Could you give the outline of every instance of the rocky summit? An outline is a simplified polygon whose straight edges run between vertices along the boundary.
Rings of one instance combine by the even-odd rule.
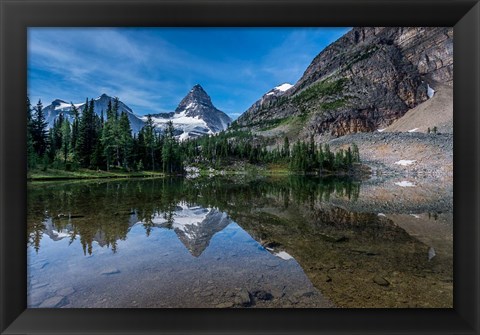
[[[237,120],[236,124],[241,127],[253,128],[268,137],[299,137],[305,139],[312,135],[316,137],[336,137],[359,132],[370,132],[385,128],[402,117],[409,111],[432,97],[437,87],[451,89],[453,82],[453,28],[435,27],[394,27],[356,27],[347,33],[316,56],[295,85],[280,94],[266,94],[256,102]],[[433,114],[429,121],[433,123],[435,118]]]
[[[210,97],[200,84],[196,84],[181,101],[174,112],[168,113],[153,114],[152,118],[157,128],[162,129],[168,121],[172,121],[178,132],[179,140],[184,140],[189,138],[202,136],[208,134],[213,134],[226,129],[232,121],[229,116],[215,107],[212,102]],[[148,117],[144,117],[143,120],[146,121]]]

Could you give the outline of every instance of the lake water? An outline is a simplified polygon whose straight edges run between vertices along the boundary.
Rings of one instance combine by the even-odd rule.
[[[88,181],[32,183],[28,184],[28,308],[58,307],[106,307],[111,308],[154,307],[453,307],[453,230],[451,185],[441,186],[416,181],[405,183],[401,180],[371,180],[363,183],[344,179],[324,179],[304,177],[263,177],[233,176],[189,180],[180,178],[104,181]]]

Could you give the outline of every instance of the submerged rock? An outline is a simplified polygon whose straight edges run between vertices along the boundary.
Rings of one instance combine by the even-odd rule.
[[[42,302],[39,306],[39,308],[53,308],[61,306],[65,301],[65,297],[61,296],[56,296],[49,298]]]
[[[120,270],[116,268],[107,268],[105,269],[99,274],[104,275],[111,275],[120,273]]]
[[[389,286],[390,284],[386,279],[382,277],[377,275],[378,276],[375,276],[373,280],[377,285],[384,286]]]

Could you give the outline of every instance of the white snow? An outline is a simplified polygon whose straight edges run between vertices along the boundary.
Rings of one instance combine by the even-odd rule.
[[[203,208],[196,206],[192,207],[188,207],[183,201],[177,205],[183,209],[176,211],[172,228],[178,230],[183,231],[189,239],[193,239],[196,237],[192,229],[195,226],[197,226],[202,223],[205,219],[207,215],[211,210],[211,208]]]
[[[409,214],[412,216],[417,219],[421,218],[420,217],[419,215],[415,214]]]
[[[60,103],[59,105],[55,107],[55,110],[62,110],[67,108],[70,109],[72,105],[71,103]],[[83,103],[77,103],[79,104],[74,104],[74,105],[77,109],[85,104]]]
[[[410,132],[415,132],[420,128],[415,128],[407,131],[409,132],[412,133]]]
[[[273,88],[273,89],[264,95],[268,96],[270,95],[274,95],[277,93],[282,92],[282,93],[286,91],[292,87],[294,86],[288,83],[283,83],[285,84],[282,84]]]
[[[276,256],[281,258],[285,260],[293,259],[293,257],[291,255],[284,251],[280,251],[280,252],[273,254]]]
[[[152,117],[152,121],[157,129],[165,129],[167,122],[172,121],[175,128],[184,131],[179,137],[179,141],[183,141],[192,137],[192,134],[213,134],[214,132],[210,129],[205,121],[198,116],[193,117],[187,116],[187,109],[179,113],[175,113],[172,118]],[[148,120],[147,119],[147,115],[140,118],[144,121]],[[192,105],[193,104],[188,104],[187,108]]]
[[[291,88],[292,87],[294,86],[288,83],[284,83],[284,84],[278,86],[274,88],[274,89],[284,92]]]
[[[427,83],[427,94],[429,98],[432,98],[434,96],[435,90],[433,90]]]
[[[191,109],[195,107],[196,107],[196,103],[192,102],[190,103],[186,106],[186,109]]]
[[[183,132],[179,137],[179,141],[182,142],[186,140],[190,137],[188,132]]]
[[[380,216],[385,217],[387,216],[383,213],[378,213],[377,215]]]
[[[62,238],[69,237],[70,235],[68,231],[57,231],[53,230],[52,233],[54,235],[58,238],[60,239]]]
[[[416,162],[416,160],[400,160],[394,163],[395,164],[397,165],[408,166]]]
[[[378,132],[383,132],[386,128],[382,129],[377,129]]]
[[[395,185],[397,185],[401,187],[413,187],[417,186],[413,183],[409,181],[402,181],[400,182],[395,182]]]
[[[198,225],[203,222],[208,214],[211,210],[211,208],[204,208],[197,206],[190,207],[184,202],[180,202],[177,206],[181,208],[174,212],[174,217],[172,227],[177,230],[183,231],[188,238],[191,239],[195,238],[192,228]],[[166,213],[160,212],[155,215],[152,219],[153,224],[163,224],[166,222],[165,217]]]

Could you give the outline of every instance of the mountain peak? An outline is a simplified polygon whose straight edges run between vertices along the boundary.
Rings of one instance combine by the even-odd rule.
[[[66,104],[67,102],[63,100],[59,99],[56,99],[52,101],[51,105],[56,106],[60,106],[62,104]]]
[[[200,84],[195,84],[186,96],[182,100],[179,104],[175,111],[176,113],[180,113],[184,111],[187,111],[195,109],[199,106],[203,106],[212,109],[217,109],[213,105],[210,97],[203,88]]]
[[[191,91],[200,90],[200,91],[204,91],[203,87],[199,84],[195,84],[192,88]]]
[[[209,128],[204,128],[213,133],[218,132],[227,128],[228,125],[231,121],[230,117],[215,107],[212,102],[210,97],[202,87],[200,84],[196,84],[181,101],[175,110],[176,118],[181,118],[185,117],[194,120],[200,120]]]
[[[199,100],[209,100],[211,105],[211,99],[210,97],[200,84],[195,84],[197,85],[194,85],[187,96],[187,98],[190,94],[192,97],[193,98]]]
[[[102,93],[99,97],[94,100],[98,100],[107,98],[111,99],[111,97],[105,93]]]

